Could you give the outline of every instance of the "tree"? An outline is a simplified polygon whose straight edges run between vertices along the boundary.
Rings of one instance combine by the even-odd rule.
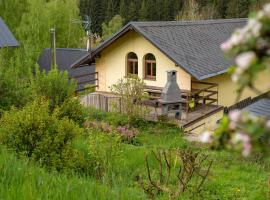
[[[121,0],[120,3],[120,5],[119,12],[118,12],[120,16],[122,16],[126,21],[126,12],[127,14],[126,10],[127,12],[126,7],[126,1],[125,0]]]
[[[143,0],[141,6],[139,13],[139,18],[141,21],[145,21],[147,17],[147,11],[146,4],[146,0]]]
[[[114,3],[113,0],[108,0],[108,3],[106,13],[106,20],[107,22],[111,20],[113,17],[115,13],[114,7]]]
[[[119,15],[115,15],[117,16],[114,16],[108,24],[103,23],[102,26],[102,39],[106,39],[119,30],[123,25],[123,20],[121,16]]]

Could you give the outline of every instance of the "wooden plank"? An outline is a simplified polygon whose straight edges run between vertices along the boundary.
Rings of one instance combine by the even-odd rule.
[[[79,85],[90,83],[94,81],[97,81],[98,79],[97,77],[96,79],[86,80],[88,81],[77,82],[78,86]]]
[[[99,73],[97,72],[92,73],[84,74],[72,77],[71,78],[75,79],[88,76],[95,75]]]

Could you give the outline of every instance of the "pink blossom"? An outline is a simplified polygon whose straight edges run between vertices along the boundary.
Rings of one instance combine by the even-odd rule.
[[[227,41],[221,44],[220,48],[225,52],[227,52],[232,49],[233,46],[231,42],[229,41],[231,40],[227,40]]]
[[[241,118],[241,111],[237,110],[232,110],[229,114],[229,119],[235,122],[238,122]]]
[[[246,52],[241,54],[236,57],[236,62],[237,66],[244,70],[248,68],[257,58],[255,53],[251,51],[250,52]]]
[[[250,155],[252,148],[252,146],[250,142],[246,142],[245,144],[244,142],[242,154],[244,157],[248,157]]]
[[[233,121],[232,120],[229,124],[229,129],[234,130],[237,128],[237,123],[236,123]]]

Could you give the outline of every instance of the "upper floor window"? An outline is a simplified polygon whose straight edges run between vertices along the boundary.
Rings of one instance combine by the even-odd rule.
[[[146,54],[144,58],[144,77],[147,79],[151,79],[155,80],[156,78],[156,60],[154,55],[150,53],[148,54]]]
[[[131,74],[138,75],[138,58],[136,54],[132,52],[130,52],[127,57],[127,75]]]

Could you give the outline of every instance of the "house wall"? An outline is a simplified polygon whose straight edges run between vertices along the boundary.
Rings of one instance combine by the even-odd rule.
[[[204,131],[208,130],[209,131],[214,131],[217,127],[217,123],[215,123],[223,117],[223,110],[221,110],[209,116],[208,117],[201,120],[184,129],[184,131],[185,133],[200,134]]]
[[[151,53],[155,56],[157,69],[156,77],[156,81],[149,80],[145,80],[145,83],[150,86],[164,87],[166,83],[167,79],[167,75],[166,71],[171,70],[177,70],[178,75],[177,79],[180,89],[191,90],[191,76],[179,67],[175,66],[175,63],[173,62],[159,50],[147,40],[142,36],[138,34],[134,31],[131,31],[126,34],[113,43],[101,52],[100,58],[96,58],[96,70],[99,74],[99,91],[110,91],[109,86],[117,82],[117,80],[125,76],[126,72],[126,57],[129,52],[133,52],[137,54],[138,60],[138,73],[140,78],[143,78],[143,58],[147,53]]]
[[[230,106],[236,103],[237,94],[236,91],[236,85],[231,79],[230,75],[226,74],[225,74],[214,77],[203,81],[218,83],[219,85],[219,105],[226,106]],[[270,79],[269,81],[270,73],[268,72],[264,72],[260,74],[259,74],[257,78],[257,80],[255,84],[256,88],[264,93],[265,92],[269,91]],[[249,89],[245,89],[242,94],[240,100],[242,100],[249,97],[255,97],[259,95],[253,91]]]

